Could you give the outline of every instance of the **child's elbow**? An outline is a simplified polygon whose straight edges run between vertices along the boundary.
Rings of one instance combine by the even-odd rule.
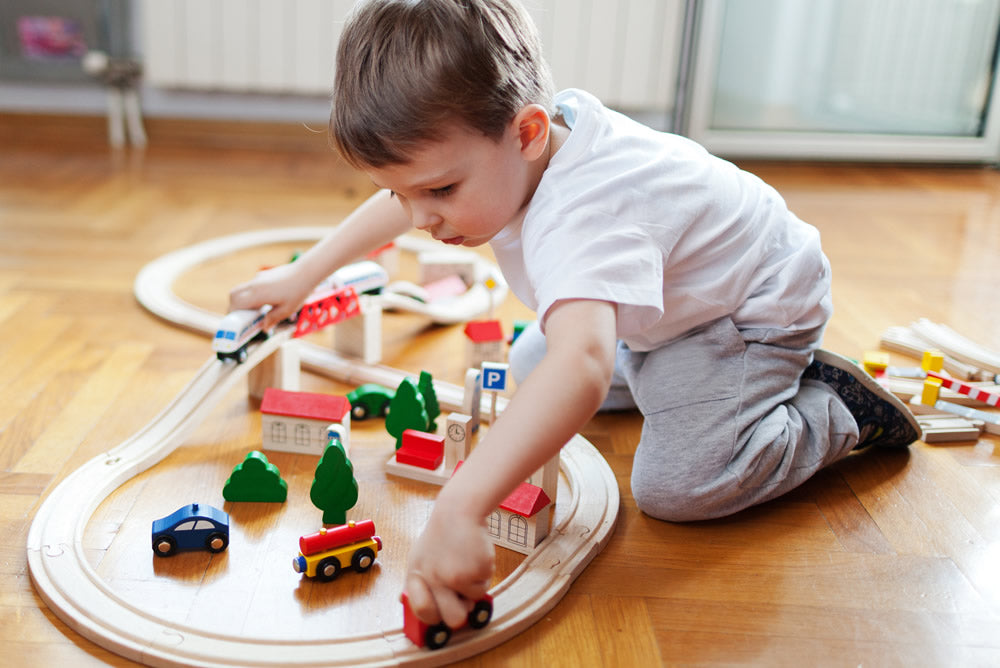
[[[585,347],[580,357],[578,368],[578,376],[579,386],[586,393],[585,400],[588,406],[592,406],[594,413],[600,407],[610,388],[615,367],[615,348],[603,345],[595,345]]]

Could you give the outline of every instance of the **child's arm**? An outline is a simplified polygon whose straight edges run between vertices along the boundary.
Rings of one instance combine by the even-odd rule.
[[[269,328],[292,314],[321,280],[340,267],[391,241],[410,228],[410,222],[402,207],[383,190],[375,194],[348,216],[345,220],[294,262],[261,272],[255,278],[232,289],[230,296],[230,309],[254,309],[269,303],[272,307],[265,320],[265,328]]]
[[[546,355],[520,386],[499,419],[440,494],[422,535],[411,549],[406,589],[413,612],[425,622],[433,623],[441,619],[453,627],[466,617],[469,605],[485,595],[493,570],[493,547],[486,534],[485,519],[514,488],[555,455],[597,411],[607,392],[614,368],[616,337],[616,308],[611,303],[587,300],[559,301],[551,310],[546,321]]]

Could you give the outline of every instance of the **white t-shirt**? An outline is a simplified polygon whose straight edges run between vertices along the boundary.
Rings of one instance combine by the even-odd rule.
[[[638,352],[653,349],[721,316],[730,316],[739,328],[809,329],[824,323],[832,312],[829,263],[821,251],[818,231],[791,213],[778,193],[758,178],[707,152],[698,144],[679,136],[658,132],[606,108],[594,97],[578,89],[559,92],[555,104],[572,132],[552,158],[522,220],[509,224],[490,243],[514,295],[537,312],[543,328],[549,309],[560,299],[593,299],[617,303],[617,336]]]

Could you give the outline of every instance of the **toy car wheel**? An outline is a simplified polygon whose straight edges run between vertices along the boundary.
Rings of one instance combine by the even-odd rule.
[[[387,402],[383,403],[379,411],[380,417],[386,417],[389,412],[390,401],[385,401]]]
[[[177,546],[176,541],[173,537],[165,535],[157,536],[153,539],[153,546],[154,554],[161,557],[165,557],[173,555],[176,551]]]
[[[363,572],[368,570],[373,564],[375,560],[375,552],[370,548],[366,547],[356,551],[352,558],[352,567],[357,572]]]
[[[481,600],[476,602],[473,608],[468,615],[468,625],[474,629],[480,629],[488,625],[491,619],[493,610],[493,606],[491,602],[487,600]]]
[[[207,550],[213,553],[218,553],[223,551],[227,548],[229,540],[226,534],[219,532],[211,533],[206,539],[205,546]]]
[[[316,571],[316,578],[321,581],[331,581],[338,577],[340,573],[341,567],[339,560],[334,557],[329,557],[319,562]]]
[[[367,419],[368,415],[368,410],[363,404],[359,403],[356,405],[352,406],[351,413],[352,418],[359,421]]]
[[[432,650],[440,649],[446,645],[450,639],[451,635],[451,629],[443,623],[438,623],[427,628],[424,637],[425,645]]]
[[[248,353],[246,347],[242,347],[236,354],[236,360],[241,364],[245,362],[248,356]]]

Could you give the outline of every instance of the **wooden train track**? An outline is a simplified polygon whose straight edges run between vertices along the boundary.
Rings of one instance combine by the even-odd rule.
[[[36,589],[55,614],[84,637],[127,658],[150,665],[367,666],[404,664],[429,665],[455,661],[498,645],[536,622],[564,596],[570,585],[609,540],[617,517],[620,498],[614,474],[596,449],[580,435],[574,436],[561,452],[560,466],[571,493],[560,499],[560,519],[541,546],[494,588],[495,610],[493,621],[484,631],[454,639],[446,648],[433,652],[416,648],[403,636],[401,627],[379,628],[348,638],[270,640],[247,638],[178,624],[127,602],[107,585],[90,565],[84,553],[83,538],[88,521],[101,502],[123,483],[158,463],[184,441],[237,382],[291,337],[291,327],[284,327],[251,351],[246,363],[238,365],[211,359],[161,413],[129,439],[71,473],[45,499],[32,523],[27,542],[28,568]],[[186,303],[174,295],[171,286],[181,274],[205,260],[256,245],[315,239],[326,229],[300,228],[226,237],[163,256],[143,269],[135,283],[136,298],[150,311],[180,326],[211,333],[219,317]],[[403,371],[351,361],[313,344],[300,342],[303,362],[311,369],[346,383],[377,382],[394,386],[406,375]],[[461,405],[462,388],[436,381],[439,403],[453,411]],[[420,250],[418,240],[402,238],[403,250]],[[482,299],[474,296],[469,309]]]

